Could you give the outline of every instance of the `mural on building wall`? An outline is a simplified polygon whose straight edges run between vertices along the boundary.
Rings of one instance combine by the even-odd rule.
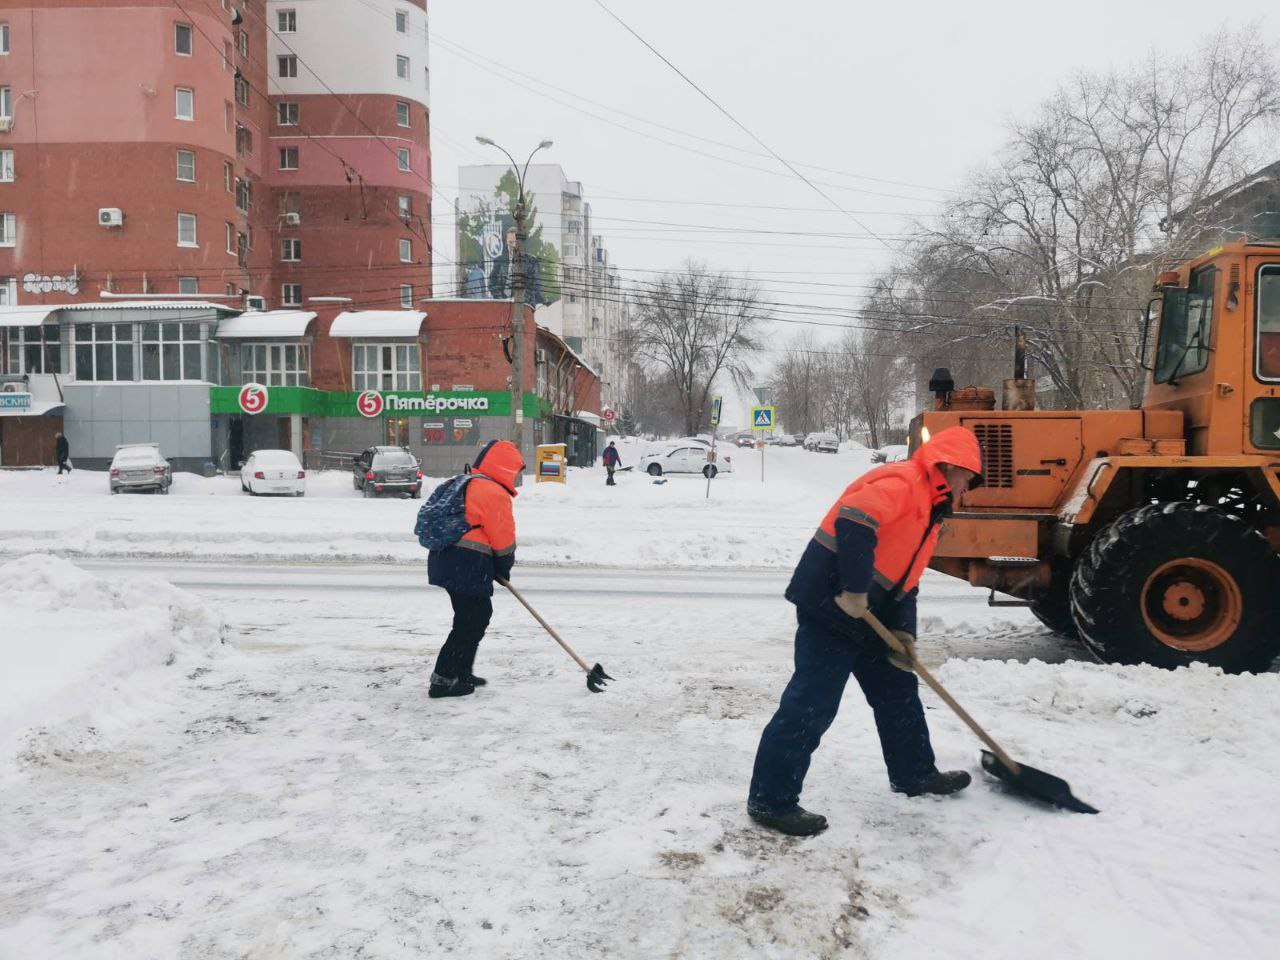
[[[457,225],[461,297],[471,299],[505,299],[510,297],[515,245],[515,211],[519,186],[512,170],[506,170],[490,198],[474,196],[461,199]],[[543,228],[536,205],[530,204],[526,223],[527,235],[524,242],[523,267],[525,282],[525,302],[537,306],[552,304],[560,299],[560,259],[556,245],[543,239]]]

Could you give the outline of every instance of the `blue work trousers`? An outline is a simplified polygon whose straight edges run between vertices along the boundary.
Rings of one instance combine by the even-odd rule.
[[[748,803],[759,809],[784,812],[796,807],[812,756],[835,717],[849,676],[855,677],[873,711],[891,787],[909,791],[929,779],[937,770],[915,675],[889,664],[880,641],[868,632],[864,640],[836,634],[831,628],[801,615],[795,641],[795,672],[784,691],[778,709],[764,731],[756,755]]]

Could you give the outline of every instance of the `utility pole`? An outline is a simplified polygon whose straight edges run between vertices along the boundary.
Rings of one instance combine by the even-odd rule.
[[[497,148],[511,161],[513,173],[517,179],[518,193],[515,209],[516,230],[509,275],[512,289],[513,309],[511,323],[511,343],[512,371],[510,379],[511,405],[509,431],[510,439],[519,448],[523,449],[523,422],[524,324],[525,270],[526,264],[524,251],[527,210],[524,184],[529,164],[536,153],[553,145],[551,140],[543,140],[531,153],[522,168],[507,150],[485,136],[476,136],[476,142]]]

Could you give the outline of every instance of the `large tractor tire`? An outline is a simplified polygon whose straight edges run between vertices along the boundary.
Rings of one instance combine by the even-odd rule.
[[[1082,640],[1103,661],[1115,663],[1147,663],[1170,669],[1201,661],[1233,673],[1266,670],[1280,653],[1280,559],[1261,535],[1242,520],[1213,507],[1183,502],[1146,505],[1123,515],[1099,533],[1078,561],[1071,580],[1070,597],[1074,619]]]

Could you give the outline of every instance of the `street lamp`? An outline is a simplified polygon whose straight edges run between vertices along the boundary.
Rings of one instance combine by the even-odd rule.
[[[539,151],[554,146],[551,140],[542,140],[521,167],[507,150],[487,137],[478,135],[475,139],[480,144],[498,149],[510,160],[514,174],[517,178],[518,194],[515,211],[516,237],[509,274],[512,289],[513,309],[511,327],[512,347],[511,405],[510,438],[519,447],[523,447],[523,371],[524,355],[523,332],[523,313],[525,286],[525,263],[523,253],[525,234],[526,205],[524,184],[529,164]]]

